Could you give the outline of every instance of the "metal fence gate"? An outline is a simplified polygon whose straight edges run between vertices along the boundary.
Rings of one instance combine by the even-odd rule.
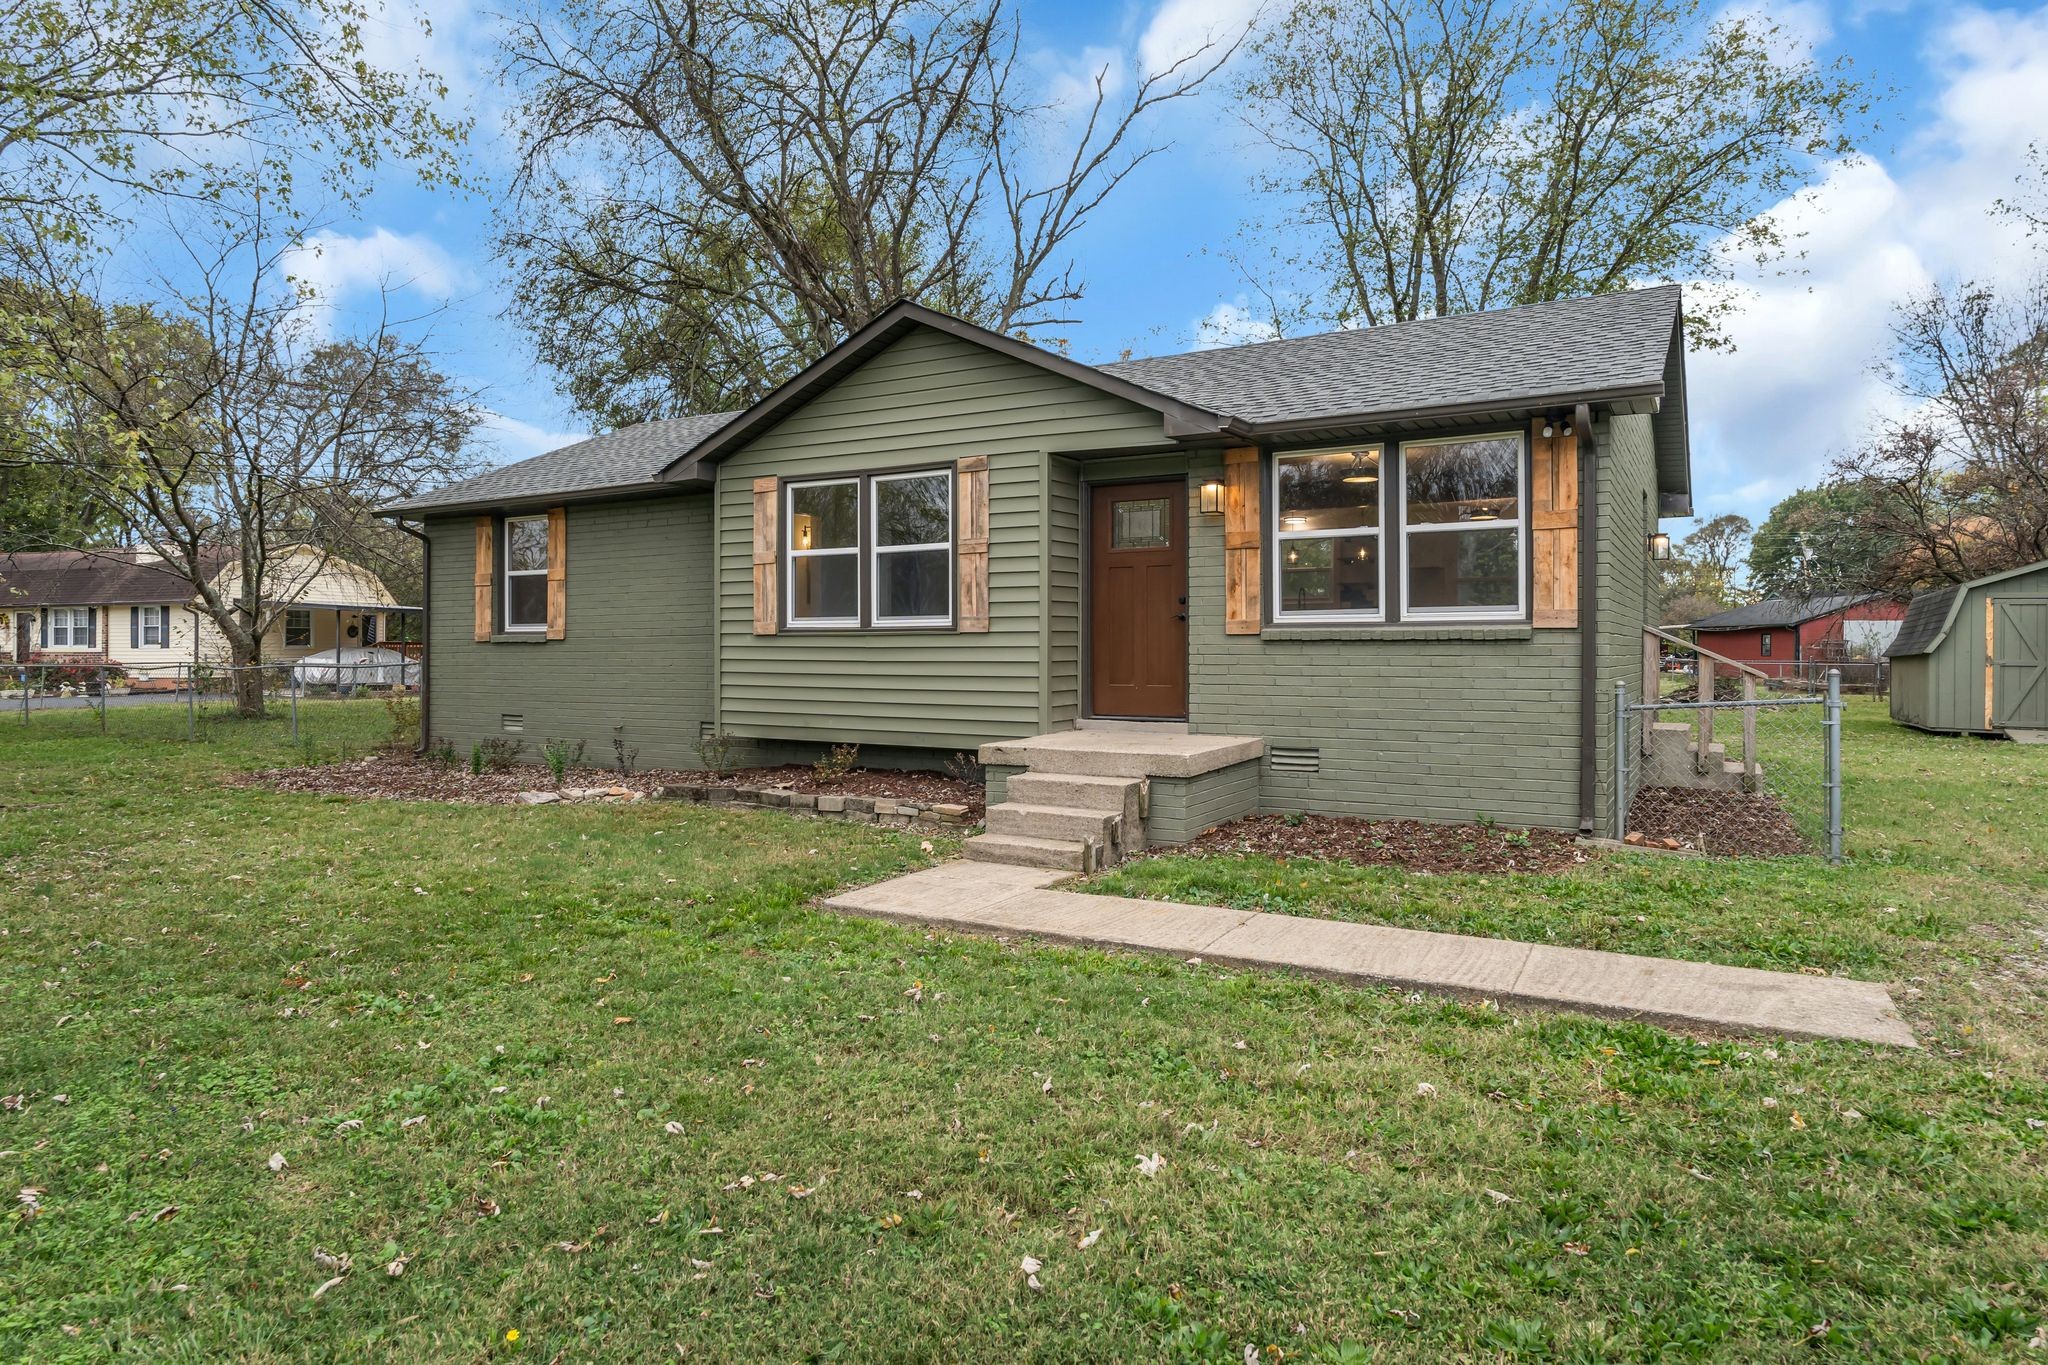
[[[1747,695],[1739,699],[1630,699],[1626,683],[1615,684],[1613,785],[1615,793],[1613,837],[1625,842],[1726,854],[1764,856],[1820,852],[1836,863],[1842,856],[1841,745],[1843,707],[1839,672],[1830,671],[1820,695]]]

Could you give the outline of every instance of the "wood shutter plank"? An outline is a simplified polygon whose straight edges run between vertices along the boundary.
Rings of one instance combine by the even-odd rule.
[[[987,456],[968,456],[956,461],[956,550],[958,601],[956,617],[957,629],[965,633],[987,633],[990,628],[990,606],[988,580],[988,562],[990,535],[989,476]]]
[[[1531,492],[1530,525],[1533,578],[1532,624],[1539,628],[1575,628],[1578,623],[1578,594],[1580,538],[1579,474],[1575,435],[1542,436],[1545,420],[1538,418],[1531,425]]]
[[[551,640],[565,639],[566,630],[566,508],[556,507],[547,510],[546,637]]]
[[[1258,447],[1235,447],[1224,451],[1224,521],[1225,633],[1233,635],[1257,635],[1263,626],[1261,581],[1262,555],[1261,461]]]
[[[473,639],[477,642],[489,642],[493,632],[495,520],[492,516],[479,516],[475,523],[474,577],[474,616]]]
[[[753,609],[753,634],[758,635],[775,635],[778,627],[779,482],[774,476],[755,478],[752,483]]]

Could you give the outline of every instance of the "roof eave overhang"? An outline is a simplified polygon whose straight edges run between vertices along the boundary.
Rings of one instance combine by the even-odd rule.
[[[1398,425],[1409,422],[1455,420],[1462,417],[1484,417],[1503,413],[1534,414],[1550,411],[1567,411],[1581,404],[1603,408],[1611,412],[1655,413],[1664,393],[1662,381],[1648,381],[1593,390],[1575,390],[1455,403],[1402,406],[1351,412],[1328,413],[1310,417],[1243,425],[1252,437],[1278,440],[1297,433],[1311,433],[1337,427],[1371,425]]]
[[[705,471],[782,421],[851,369],[919,326],[953,336],[1160,414],[1166,434],[1173,440],[1188,442],[1249,437],[1249,429],[1227,416],[1184,403],[1042,348],[905,300],[897,302],[693,449],[666,466],[659,477],[665,483],[709,479]]]
[[[383,519],[416,521],[434,517],[538,511],[551,507],[707,490],[711,487],[708,479],[683,478],[647,480],[558,492],[477,498],[433,504],[397,503],[375,509],[373,515]]]

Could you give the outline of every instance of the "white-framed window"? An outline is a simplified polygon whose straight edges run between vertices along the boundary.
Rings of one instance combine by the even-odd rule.
[[[787,553],[786,617],[790,626],[799,628],[850,627],[861,625],[860,478],[837,478],[789,483],[784,488],[785,521],[784,530]]]
[[[872,585],[871,622],[878,627],[945,626],[952,622],[953,564],[953,482],[951,469],[877,475],[870,480],[869,581]]]
[[[310,648],[313,643],[313,617],[310,609],[288,608],[285,613],[284,644],[286,648]]]
[[[91,609],[79,607],[59,607],[50,609],[48,619],[48,644],[53,647],[85,647],[92,644]]]
[[[167,620],[168,609],[160,606],[140,606],[133,609],[137,616],[137,641],[139,645],[162,647],[166,642]]]
[[[1500,433],[1402,442],[1400,450],[1402,552],[1401,605],[1404,619],[1521,619],[1525,612],[1527,490],[1524,443],[1521,433]]]
[[[506,631],[545,631],[547,623],[548,516],[544,515],[507,518],[504,523],[503,620]]]
[[[1272,460],[1272,504],[1275,510],[1273,609],[1275,621],[1384,621],[1384,568],[1381,548],[1384,448],[1375,444],[1332,450],[1279,453]]]

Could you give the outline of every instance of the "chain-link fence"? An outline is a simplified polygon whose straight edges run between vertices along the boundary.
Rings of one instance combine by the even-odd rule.
[[[1818,695],[1750,685],[1737,697],[1698,698],[1634,700],[1624,684],[1616,684],[1614,786],[1617,793],[1614,836],[1630,843],[1740,856],[1824,853],[1833,861],[1841,859],[1841,692],[1839,675],[1829,674]]]
[[[201,743],[230,731],[246,733],[255,728],[293,746],[360,752],[417,738],[422,663],[389,651],[377,651],[378,658],[352,660],[322,655],[269,665],[239,666],[190,662],[141,666],[95,661],[12,663],[0,665],[0,719],[58,735],[85,734]]]

